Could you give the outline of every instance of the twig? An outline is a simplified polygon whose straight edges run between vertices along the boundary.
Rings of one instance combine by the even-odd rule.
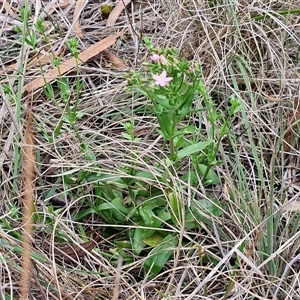
[[[28,104],[27,121],[27,126],[25,136],[25,141],[24,152],[25,152],[23,164],[24,190],[23,202],[24,208],[24,215],[23,220],[24,224],[23,243],[23,261],[22,266],[23,272],[22,272],[20,292],[21,292],[21,299],[25,300],[28,299],[29,292],[30,288],[29,281],[30,283],[31,266],[32,230],[33,225],[32,222],[32,216],[34,204],[33,200],[34,192],[35,164],[34,142],[33,133],[32,110],[32,104],[31,100]]]

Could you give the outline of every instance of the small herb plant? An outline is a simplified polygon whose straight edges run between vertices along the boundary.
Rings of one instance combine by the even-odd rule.
[[[133,72],[128,76],[128,88],[135,93],[139,93],[151,100],[152,111],[155,115],[159,126],[158,133],[163,137],[164,143],[163,155],[159,158],[162,163],[155,166],[160,169],[162,176],[155,177],[152,173],[146,170],[142,172],[135,162],[137,157],[133,151],[131,163],[114,174],[81,171],[78,178],[94,184],[95,202],[89,203],[88,207],[75,216],[76,222],[92,213],[99,215],[105,223],[116,226],[120,233],[114,241],[115,248],[111,250],[112,254],[111,259],[121,258],[128,263],[138,256],[146,256],[144,263],[145,272],[150,278],[156,276],[169,260],[180,241],[178,234],[174,228],[184,228],[187,234],[189,230],[194,230],[203,222],[212,226],[211,218],[220,216],[225,208],[223,204],[207,195],[205,199],[194,199],[189,207],[185,206],[184,194],[190,186],[196,189],[201,185],[221,184],[219,178],[213,167],[221,163],[218,159],[218,149],[221,141],[227,133],[229,120],[240,108],[238,101],[234,99],[230,100],[230,110],[225,117],[218,112],[215,104],[204,87],[200,65],[196,63],[189,63],[185,58],[180,58],[176,49],[155,49],[149,40],[145,40],[146,47],[150,54],[150,60],[144,64],[143,71]],[[135,122],[131,121],[121,123],[124,130],[122,134],[125,140],[130,141],[134,147],[138,147],[140,139],[135,136]],[[202,133],[201,122],[204,114],[210,125],[210,130]],[[181,174],[181,183],[174,183],[169,176]],[[187,158],[191,163],[190,168],[184,168]],[[129,227],[124,233],[119,230],[120,226]],[[191,120],[196,117],[200,120],[194,124]],[[160,181],[160,186],[154,183]]]
[[[186,59],[180,58],[177,49],[155,49],[149,40],[145,38],[145,43],[147,50],[151,53],[150,61],[144,64],[145,68],[144,72],[135,72],[131,74],[128,79],[130,89],[139,93],[151,100],[154,113],[160,126],[158,131],[168,146],[169,153],[168,157],[170,161],[176,168],[185,157],[191,157],[196,166],[197,171],[201,175],[203,183],[210,184],[218,184],[219,180],[211,168],[220,163],[217,159],[218,152],[221,140],[228,133],[228,125],[234,114],[241,109],[241,105],[237,99],[230,99],[230,108],[226,118],[217,111],[216,106],[203,84],[201,68],[198,63],[190,63]],[[205,112],[206,117],[210,124],[210,128],[206,134],[205,140],[199,141],[199,135],[202,117],[201,112]],[[195,116],[199,118],[198,128],[189,121]],[[219,130],[218,123],[222,123]]]
[[[113,261],[121,259],[127,264],[139,257],[145,257],[144,264],[145,275],[151,278],[157,275],[167,263],[182,241],[175,229],[182,230],[187,234],[200,226],[201,222],[213,227],[211,219],[220,216],[225,208],[223,204],[207,195],[202,200],[194,193],[190,193],[193,199],[187,208],[184,195],[190,190],[209,185],[217,185],[221,183],[214,167],[221,163],[218,159],[218,153],[221,140],[227,135],[229,122],[241,106],[236,99],[229,100],[230,108],[225,116],[219,113],[214,102],[205,88],[202,79],[201,66],[197,63],[191,63],[180,57],[176,49],[155,49],[147,38],[145,44],[149,54],[149,60],[145,63],[141,71],[131,72],[128,77],[128,89],[149,99],[158,124],[158,134],[162,136],[164,143],[163,150],[157,164],[153,166],[159,170],[156,175],[146,169],[142,171],[138,161],[138,156],[134,151],[138,146],[141,139],[135,136],[135,124],[134,119],[125,122],[119,121],[123,128],[122,136],[132,147],[132,153],[128,164],[110,173],[99,168],[94,171],[81,170],[74,176],[65,175],[63,182],[68,183],[70,190],[72,185],[81,186],[85,184],[92,184],[94,188],[94,200],[89,199],[83,208],[74,215],[74,221],[80,221],[90,214],[98,215],[105,224],[109,224],[117,234],[110,252],[104,255]],[[206,132],[201,125],[205,117],[210,127]],[[67,110],[67,117],[73,116],[73,110]],[[109,237],[112,231],[107,229],[103,234]],[[143,159],[149,163],[152,159],[146,155]],[[187,160],[191,161],[189,167],[185,168]],[[174,182],[173,178],[179,178],[181,182]],[[59,84],[60,90],[63,90],[63,85]],[[76,191],[81,195],[84,191]],[[72,41],[71,46],[76,48]]]
[[[194,99],[201,93],[206,93],[202,86],[200,65],[196,64],[190,65],[186,59],[180,59],[176,49],[155,49],[149,40],[145,40],[146,47],[151,54],[150,61],[144,64],[146,68],[146,74],[139,72],[131,74],[129,78],[129,85],[131,89],[136,91],[147,97],[152,101],[153,109],[159,124],[159,132],[168,144],[170,154],[169,157],[172,162],[178,162],[185,154],[179,152],[180,148],[192,145],[184,136],[195,132],[195,127],[190,125],[180,126],[182,121],[191,114]],[[202,144],[198,144],[199,148],[204,148],[209,144],[206,142]],[[187,151],[191,154],[196,152],[196,146],[194,150]]]

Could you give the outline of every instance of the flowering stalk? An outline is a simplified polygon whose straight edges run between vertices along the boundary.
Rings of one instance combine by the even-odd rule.
[[[151,100],[159,123],[159,132],[163,137],[165,141],[169,143],[170,157],[172,161],[177,161],[177,151],[183,144],[188,142],[184,138],[184,134],[194,132],[193,126],[186,126],[183,128],[178,127],[182,120],[187,117],[191,110],[194,98],[201,88],[201,70],[198,64],[191,65],[186,59],[180,59],[176,49],[158,49],[154,48],[149,40],[145,39],[145,44],[149,52],[151,53],[150,60],[145,64],[147,77],[143,77],[139,72],[130,75],[129,80],[129,86],[141,93]]]

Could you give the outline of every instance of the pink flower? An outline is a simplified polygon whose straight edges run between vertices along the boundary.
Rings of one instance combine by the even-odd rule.
[[[160,75],[158,75],[154,74],[153,77],[154,81],[155,79],[155,84],[156,84],[163,87],[167,85],[167,83],[173,79],[172,77],[167,77],[166,69],[165,71],[164,69]]]
[[[154,62],[158,62],[160,60],[160,56],[157,54],[152,54],[154,55],[150,56],[150,59]]]
[[[159,62],[163,65],[166,65],[168,63],[166,57],[165,59],[164,55],[152,54],[154,55],[150,56],[150,59],[154,62]]]
[[[166,58],[162,55],[160,55],[160,61],[162,65],[166,65],[167,63],[167,62]]]

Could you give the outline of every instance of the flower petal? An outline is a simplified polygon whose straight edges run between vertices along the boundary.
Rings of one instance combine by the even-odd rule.
[[[166,58],[162,55],[160,55],[160,61],[162,65],[166,65],[167,63],[167,62]]]
[[[158,62],[160,60],[160,56],[157,54],[152,54],[154,55],[150,56],[150,59],[154,62]]]
[[[170,77],[167,77],[166,69],[165,71],[164,69],[160,75],[154,74],[152,76],[155,81],[155,85],[156,84],[160,86],[166,86],[166,84],[174,78]]]
[[[166,71],[167,70],[163,70],[160,76],[162,77],[160,78],[166,78],[166,74],[167,76]]]

